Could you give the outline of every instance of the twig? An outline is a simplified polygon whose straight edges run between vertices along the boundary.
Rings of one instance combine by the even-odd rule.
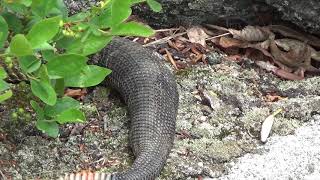
[[[172,56],[168,50],[166,49],[165,49],[167,56],[169,60],[172,64],[177,71],[178,69],[178,68]]]
[[[222,31],[228,31],[226,32],[230,31],[226,28],[220,26],[209,24],[205,24],[206,27],[216,29]]]
[[[179,28],[170,28],[168,29],[159,29],[154,31],[157,32],[161,32],[172,31],[176,31],[181,29]]]
[[[187,33],[185,32],[181,32],[183,33],[174,34],[170,36],[164,38],[151,42],[144,45],[142,46],[147,47],[148,47],[153,45],[166,43],[167,41],[173,38],[184,35],[185,34]]]
[[[219,35],[208,38],[204,39],[206,40],[209,40],[221,37],[226,36],[232,34],[230,33],[226,33]]]
[[[105,158],[101,158],[93,162],[89,163],[89,165],[94,165],[92,164],[98,163],[102,161],[105,161]]]

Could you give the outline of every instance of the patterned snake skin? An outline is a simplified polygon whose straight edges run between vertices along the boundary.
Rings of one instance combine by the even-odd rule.
[[[126,172],[112,174],[111,180],[146,180],[155,179],[160,173],[165,163],[173,144],[175,132],[175,126],[178,103],[178,94],[174,77],[167,67],[166,68],[161,59],[152,52],[138,44],[121,38],[115,38],[102,52],[100,61],[100,65],[105,66],[112,69],[112,73],[106,78],[106,83],[118,91],[128,106],[128,113],[131,121],[130,138],[131,147],[136,157],[132,166]],[[92,176],[98,179],[110,179],[110,177],[101,173],[97,173]],[[77,175],[67,175],[64,179],[72,179]]]
[[[104,179],[121,180],[151,180],[156,178],[160,173],[165,163],[173,144],[175,133],[176,116],[178,107],[178,94],[175,80],[172,74],[164,64],[162,60],[150,50],[143,48],[140,44],[119,38],[114,38],[110,44],[98,55],[100,65],[108,67],[113,72],[106,78],[106,84],[117,90],[121,95],[128,107],[128,113],[131,121],[130,138],[130,143],[135,156],[135,160],[133,164],[127,171],[110,175],[102,173],[91,173],[90,178],[100,180]],[[86,10],[92,5],[97,3],[97,0],[64,0],[70,14]],[[77,179],[87,179],[88,173],[69,174],[61,178],[70,180]]]

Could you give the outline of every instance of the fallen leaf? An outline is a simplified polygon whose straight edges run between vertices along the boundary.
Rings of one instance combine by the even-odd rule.
[[[305,44],[304,46],[297,49],[290,49],[288,52],[280,50],[278,46],[276,45],[275,40],[272,40],[270,44],[270,49],[271,53],[276,60],[289,67],[296,68],[301,67],[303,63],[308,57],[310,52],[306,46]]]
[[[261,132],[260,139],[263,143],[266,142],[269,135],[271,131],[275,116],[284,110],[282,109],[278,109],[277,111],[267,117],[264,121],[261,128]]]
[[[66,89],[65,91],[65,95],[76,99],[79,100],[83,100],[83,99],[87,93],[86,89],[84,88],[82,89]]]
[[[268,71],[272,72],[276,75],[282,78],[289,80],[300,80],[305,79],[302,77],[297,75],[284,70],[277,67],[273,65],[268,62],[262,61],[255,61],[256,64],[263,69],[264,69]]]
[[[175,50],[180,51],[180,49],[179,49],[177,45],[176,47],[176,44],[170,40],[168,40],[168,45],[172,48],[177,49]]]
[[[233,36],[233,38],[245,41],[251,42],[264,41],[268,39],[273,34],[267,28],[256,26],[246,26],[245,28],[241,30],[229,29],[228,30]]]
[[[311,58],[315,60],[320,61],[320,51],[316,52],[315,52],[311,54]]]
[[[232,38],[226,37],[221,37],[219,43],[220,46],[224,48],[236,47],[241,48],[246,48],[248,44],[247,42],[240,40]]]
[[[306,44],[298,40],[292,39],[284,38],[282,39],[276,39],[275,41],[276,45],[280,47],[286,51],[289,51],[293,49],[300,49],[304,47],[305,45]],[[307,45],[311,53],[311,57],[312,59],[320,61],[320,52],[317,52],[314,48],[309,45]]]
[[[187,34],[190,41],[190,42],[195,43],[201,44],[201,45],[205,47],[206,46],[206,42],[205,41],[208,36],[203,29],[203,28],[196,26],[188,29],[187,30]]]
[[[279,33],[283,36],[300,40],[303,42],[305,42],[310,45],[315,47],[320,48],[320,39],[316,37],[309,34],[302,33],[285,26],[279,25],[271,25],[266,27],[272,31],[272,32],[276,32]]]
[[[286,97],[284,97],[277,95],[272,94],[268,94],[265,96],[265,100],[268,102],[276,102],[283,99],[286,99]]]

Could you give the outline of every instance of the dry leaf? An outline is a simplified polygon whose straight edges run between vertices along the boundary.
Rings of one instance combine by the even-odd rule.
[[[244,41],[232,38],[226,37],[221,37],[219,43],[220,46],[224,48],[236,47],[241,48],[246,48],[248,44],[249,43],[244,42]]]
[[[265,100],[268,102],[276,102],[283,99],[286,99],[286,97],[279,96],[279,95],[268,94],[265,96]]]
[[[273,65],[268,62],[260,61],[255,61],[256,64],[263,69],[267,70],[268,71],[272,72],[278,76],[285,79],[292,80],[301,80],[304,78],[302,77],[297,75],[289,72],[285,70],[281,69],[280,69],[277,67]]]
[[[264,54],[266,56],[271,58],[272,60],[273,58],[272,54],[268,51],[268,49],[270,45],[270,41],[269,39],[267,40],[259,43],[253,44],[248,44],[248,47],[258,50]]]
[[[247,26],[242,30],[228,29],[229,31],[233,36],[236,39],[242,40],[250,42],[263,41],[267,40],[273,34],[267,29],[262,27],[254,26]]]
[[[302,47],[295,49],[290,49],[288,52],[280,50],[278,46],[276,45],[275,41],[272,40],[270,44],[270,49],[271,53],[276,60],[285,65],[289,67],[297,68],[302,66],[303,62],[308,58],[310,52],[307,47],[306,44]]]
[[[283,39],[276,39],[275,41],[276,45],[280,47],[286,51],[289,51],[293,49],[300,49],[304,47],[305,45],[306,44],[298,40],[285,38]],[[315,50],[314,48],[309,45],[307,45],[311,52],[311,57],[312,59],[320,61],[320,53]]]
[[[301,33],[290,28],[285,26],[277,25],[269,25],[271,26],[267,26],[267,28],[274,32],[280,33],[282,35],[286,37],[288,37],[300,40],[303,42],[305,42],[310,45],[315,47],[320,48],[320,39],[316,37],[309,34],[307,34]]]
[[[271,52],[274,57],[274,59],[287,66],[293,68],[303,77],[305,71],[311,72],[320,73],[320,70],[311,65],[311,47],[307,45],[309,44],[303,43],[293,43],[293,41],[290,41],[286,40],[287,43],[283,43],[280,45],[286,45],[285,48],[290,50],[288,52],[280,50],[277,46],[275,42],[276,41],[272,41],[270,45]],[[282,41],[278,41],[278,43],[280,42]]]
[[[266,142],[267,139],[271,131],[275,116],[276,115],[283,111],[283,109],[278,109],[277,111],[267,117],[264,121],[261,128],[261,135],[260,137],[262,142]]]
[[[76,99],[78,100],[82,100],[85,96],[87,93],[86,89],[66,89],[65,91],[65,95]]]
[[[193,27],[187,30],[187,34],[189,38],[190,42],[195,43],[201,44],[201,45],[205,47],[206,45],[205,41],[208,36],[205,32],[201,27],[196,27],[198,26],[194,27]]]
[[[320,61],[320,51],[316,52],[311,53],[311,58],[315,60]]]

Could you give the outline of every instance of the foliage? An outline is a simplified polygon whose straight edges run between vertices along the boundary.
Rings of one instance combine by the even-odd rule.
[[[111,73],[111,70],[94,65],[87,65],[88,56],[98,52],[103,48],[111,41],[113,36],[121,35],[150,36],[155,32],[149,27],[132,21],[126,21],[131,14],[131,7],[132,5],[146,1],[153,10],[159,12],[162,6],[154,0],[103,0],[96,6],[92,7],[87,11],[68,16],[68,11],[62,0],[52,0],[48,1],[40,0],[5,0],[0,2],[0,64],[5,66],[0,68],[0,103],[11,97],[12,93],[10,86],[5,80],[7,77],[8,69],[12,68],[13,62],[17,62],[21,71],[27,78],[30,83],[32,92],[35,97],[30,103],[36,113],[37,117],[36,127],[52,137],[57,137],[59,134],[59,124],[81,122],[85,122],[85,115],[80,109],[80,103],[72,98],[63,95],[65,87],[87,87],[94,86],[102,82],[107,75]]]

